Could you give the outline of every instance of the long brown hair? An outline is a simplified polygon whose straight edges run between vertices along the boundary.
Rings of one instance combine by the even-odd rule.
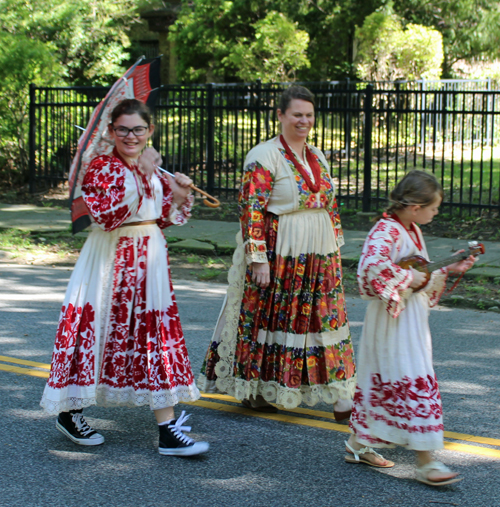
[[[390,204],[385,210],[384,215],[377,216],[374,220],[378,220],[385,215],[389,215],[405,208],[406,206],[417,205],[425,207],[433,203],[438,196],[443,197],[443,191],[441,185],[433,174],[420,170],[412,170],[405,175],[397,184],[390,194]]]

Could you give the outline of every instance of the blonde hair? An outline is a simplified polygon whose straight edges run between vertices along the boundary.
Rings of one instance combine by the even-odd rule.
[[[417,205],[425,207],[433,203],[438,196],[443,198],[443,191],[441,185],[433,174],[420,170],[412,170],[405,175],[397,184],[390,194],[390,204],[385,210],[385,214],[389,215],[408,206]],[[380,215],[376,220],[383,218]]]

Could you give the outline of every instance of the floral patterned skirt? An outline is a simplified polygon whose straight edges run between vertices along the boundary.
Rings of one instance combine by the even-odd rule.
[[[40,403],[47,413],[55,414],[96,404],[137,406],[148,405],[154,410],[173,406],[182,400],[191,401],[199,398],[199,392],[195,384],[185,344],[170,276],[165,238],[157,225],[124,226],[108,233],[96,227],[91,232],[83,248],[68,285],[56,335],[50,375]]]
[[[320,401],[333,402],[352,399],[356,382],[353,349],[345,308],[341,262],[330,218],[326,210],[314,209],[277,216],[269,213],[266,218],[266,241],[271,272],[271,282],[268,288],[260,289],[251,281],[251,270],[247,269],[241,235],[237,236],[238,245],[233,258],[233,265],[229,273],[229,287],[213,338],[206,355],[199,381],[202,390],[227,392],[240,400],[260,394],[268,401],[290,408],[298,406],[302,401],[311,406]]]
[[[428,451],[443,448],[443,424],[441,399],[437,382],[432,363],[432,344],[428,321],[428,298],[426,294],[416,293],[409,298],[405,308],[397,318],[392,318],[386,310],[385,304],[381,301],[372,301],[368,306],[357,358],[358,379],[351,418],[350,426],[360,443],[374,447],[392,447],[396,444],[413,450]]]

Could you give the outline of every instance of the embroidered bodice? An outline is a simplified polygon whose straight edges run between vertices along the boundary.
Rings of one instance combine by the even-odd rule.
[[[193,199],[191,194],[179,210],[173,202],[173,193],[165,176],[159,173],[153,174],[149,181],[134,167],[129,167],[119,158],[113,155],[103,155],[94,159],[89,166],[82,185],[82,192],[85,203],[90,212],[93,222],[106,231],[110,231],[122,225],[133,222],[156,220],[160,227],[164,228],[174,224],[181,225],[186,222],[190,215]]]
[[[335,185],[329,173],[329,166],[322,152],[313,146],[309,147],[321,166],[321,184],[319,193],[312,193],[301,174],[297,171],[292,161],[280,143],[279,137],[271,140],[260,144],[252,149],[246,157],[239,199],[240,220],[247,259],[247,262],[266,262],[266,247],[264,235],[265,227],[264,220],[267,213],[281,215],[313,209],[324,209],[329,213],[332,223],[332,227],[338,247],[344,245],[343,236],[335,195]]]

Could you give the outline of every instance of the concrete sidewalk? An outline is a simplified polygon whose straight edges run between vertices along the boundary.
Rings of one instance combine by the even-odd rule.
[[[213,255],[232,252],[236,245],[235,236],[239,229],[238,223],[191,219],[186,225],[179,227],[171,227],[165,230],[171,251],[183,251],[208,255]],[[68,231],[70,227],[70,218],[69,211],[64,209],[44,208],[31,205],[14,205],[0,204],[0,229],[15,228],[41,233],[50,233]],[[485,255],[481,256],[475,267],[468,272],[466,276],[477,276],[500,277],[500,242],[483,241],[486,251]],[[430,236],[425,236],[426,243],[430,258],[436,260],[446,257],[458,249],[467,247],[467,242],[463,240],[455,240]],[[341,250],[343,261],[350,264],[357,263],[367,233],[362,231],[344,231],[345,243]]]

